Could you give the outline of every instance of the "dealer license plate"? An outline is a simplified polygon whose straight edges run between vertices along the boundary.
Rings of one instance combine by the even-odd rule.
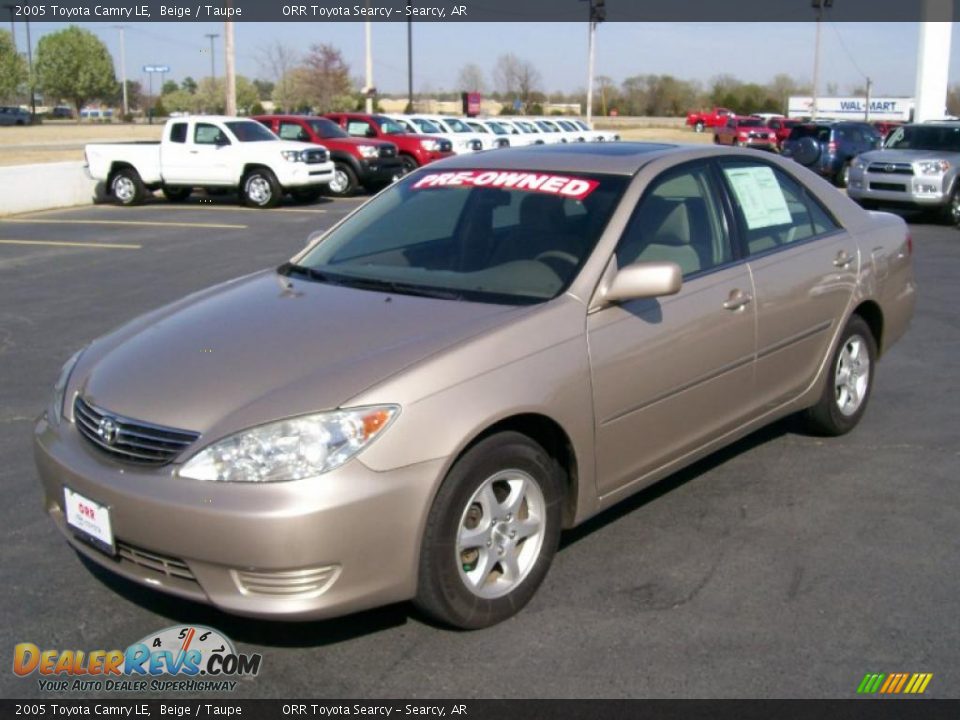
[[[75,533],[99,549],[111,555],[115,554],[115,547],[109,512],[108,508],[64,486],[64,509],[66,522]]]

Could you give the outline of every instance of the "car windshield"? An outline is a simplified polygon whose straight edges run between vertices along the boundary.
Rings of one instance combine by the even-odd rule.
[[[489,134],[491,132],[485,127],[477,122],[467,122],[472,131],[479,133]]]
[[[555,132],[559,132],[559,130],[549,122],[541,120],[536,121],[536,125],[545,131],[553,133]]]
[[[274,141],[279,139],[272,132],[259,123],[254,121],[229,121],[224,124],[236,138],[240,142]]]
[[[568,131],[577,131],[577,128],[571,123],[567,121],[557,121],[561,128]]]
[[[388,118],[381,116],[379,116],[372,119],[379,125],[381,131],[385,134],[393,135],[407,133],[406,129],[398,123]]]
[[[322,118],[318,118],[307,121],[309,125],[317,136],[324,138],[348,138],[351,136],[343,130],[335,123],[327,119]]]
[[[931,125],[909,125],[896,128],[890,133],[885,147],[889,149],[914,150],[960,152],[960,126],[956,125],[943,126]]]
[[[473,131],[462,121],[456,118],[448,117],[449,118],[442,118],[446,125],[451,128],[454,132],[461,133],[469,133]]]
[[[509,132],[503,125],[498,122],[494,121],[487,121],[487,126],[492,130],[494,134],[501,135],[509,134]]]
[[[759,119],[750,118],[746,119],[742,119],[737,121],[737,125],[740,127],[764,127],[763,121]]]
[[[583,174],[569,175],[532,171],[470,170],[420,173],[397,183],[369,202],[281,271],[317,281],[381,291],[500,304],[530,304],[545,301],[562,293],[590,255],[628,181],[625,177]]]
[[[573,121],[580,129],[584,130],[588,130],[590,129],[588,125],[583,121],[579,120],[575,120]]]
[[[529,134],[534,134],[539,133],[539,130],[530,123],[525,121],[516,121],[516,124],[525,132]]]
[[[428,134],[439,134],[443,132],[439,127],[430,121],[422,118],[412,118],[411,120],[421,132]]]

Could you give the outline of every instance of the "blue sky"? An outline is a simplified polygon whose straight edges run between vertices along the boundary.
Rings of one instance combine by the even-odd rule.
[[[781,71],[807,83],[812,78],[814,23],[608,23],[599,25],[596,74],[610,76],[618,83],[630,75],[653,73],[707,81],[716,74],[729,73],[745,81],[765,82]],[[414,25],[414,81],[416,90],[454,89],[459,69],[469,61],[478,65],[490,76],[497,55],[510,51],[536,64],[542,76],[545,91],[572,91],[586,86],[587,23],[423,23]],[[910,23],[827,23],[823,24],[821,88],[834,81],[842,94],[863,83],[864,73],[872,76],[876,95],[913,95],[918,26]],[[204,33],[220,33],[216,43],[216,72],[223,73],[222,23],[151,23],[131,23],[126,32],[127,77],[148,83],[140,68],[145,64],[169,64],[172,79],[207,76],[210,71],[209,41]],[[364,32],[362,23],[240,23],[236,24],[238,72],[253,78],[268,76],[259,59],[261,49],[277,39],[295,50],[304,51],[313,43],[332,43],[341,49],[354,77],[362,77],[364,70]],[[373,24],[375,85],[384,92],[406,92],[406,22]],[[114,55],[119,77],[119,34],[109,23],[83,23],[101,37]],[[954,22],[950,78],[960,83],[960,37]],[[63,28],[66,23],[32,23],[31,29],[34,45],[43,34]],[[25,47],[24,25],[16,24],[18,47]]]

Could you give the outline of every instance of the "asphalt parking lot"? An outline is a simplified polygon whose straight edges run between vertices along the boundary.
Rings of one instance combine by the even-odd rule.
[[[58,369],[74,350],[126,320],[205,286],[284,261],[313,233],[333,223],[361,200],[339,200],[262,212],[196,199],[178,207],[159,202],[134,209],[103,206],[38,213],[0,220],[0,508],[3,531],[0,648],[11,654],[15,643],[87,650],[121,648],[158,629],[180,623],[210,624],[233,638],[241,651],[264,654],[261,676],[239,685],[236,697],[851,697],[866,672],[932,672],[926,696],[960,697],[960,573],[960,482],[960,314],[960,231],[929,225],[912,226],[920,296],[911,331],[881,362],[867,417],[852,435],[837,439],[808,438],[788,420],[766,429],[645,491],[567,535],[546,582],[523,613],[500,626],[469,634],[436,628],[403,604],[342,619],[306,624],[274,624],[230,617],[208,608],[153,593],[84,565],[43,514],[31,453],[32,422],[48,400]],[[0,672],[2,697],[53,697],[38,690],[36,677],[21,679]]]

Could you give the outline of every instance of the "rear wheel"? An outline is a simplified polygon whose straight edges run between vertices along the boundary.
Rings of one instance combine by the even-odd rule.
[[[146,195],[146,189],[138,172],[132,168],[123,168],[114,174],[110,183],[110,190],[113,197],[118,204],[128,206],[142,203]]]
[[[832,359],[824,391],[818,403],[807,411],[808,424],[816,434],[835,436],[847,433],[858,424],[867,406],[873,383],[873,372],[877,354],[876,342],[868,325],[859,315],[853,315],[842,334]]]
[[[543,448],[522,434],[507,431],[480,441],[457,461],[442,484],[429,513],[421,551],[416,604],[433,618],[458,628],[475,629],[493,625],[517,613],[530,600],[546,574],[559,543],[561,522],[562,470]]]
[[[403,170],[404,174],[406,174],[416,170],[419,166],[416,160],[412,157],[408,155],[401,155],[400,158],[403,166]]]
[[[266,168],[257,168],[248,172],[244,177],[241,183],[241,194],[245,204],[257,208],[271,208],[279,204],[282,194],[282,190],[273,172]]]
[[[697,121],[694,126],[694,128],[695,132],[700,133],[704,132],[705,127],[705,123],[702,121]]]
[[[168,201],[178,203],[183,202],[189,198],[192,192],[192,188],[186,187],[163,187],[162,191],[165,197]]]
[[[328,185],[328,192],[335,197],[348,197],[354,194],[358,186],[357,176],[348,165],[341,163],[336,163],[334,169],[333,178]]]

